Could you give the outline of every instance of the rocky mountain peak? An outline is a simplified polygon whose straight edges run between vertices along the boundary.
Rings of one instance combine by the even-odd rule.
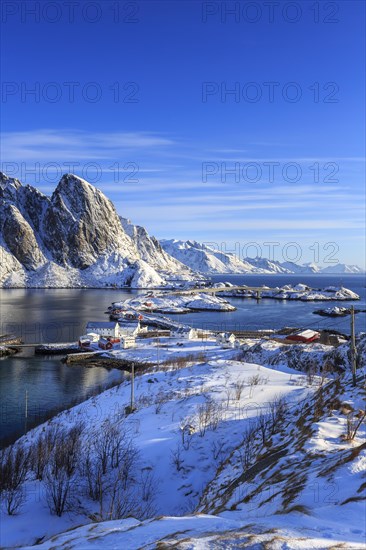
[[[0,174],[0,223],[0,254],[4,260],[0,268],[0,285],[13,286],[15,281],[17,286],[102,286],[106,284],[129,285],[161,285],[165,280],[158,274],[164,271],[170,274],[186,272],[188,278],[192,276],[190,270],[163,251],[158,241],[148,235],[146,229],[121,221],[112,202],[99,190],[83,179],[73,174],[64,174],[50,198],[29,185],[23,186],[19,181]]]
[[[13,200],[15,197],[18,190],[22,187],[21,183],[18,179],[9,177],[1,171],[0,174],[0,197],[6,199]]]

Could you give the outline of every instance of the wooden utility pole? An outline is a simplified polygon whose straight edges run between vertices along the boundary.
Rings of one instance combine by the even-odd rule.
[[[135,411],[134,400],[135,400],[134,395],[134,388],[135,370],[135,366],[134,362],[132,362],[131,367],[131,390],[130,405],[125,407],[125,414],[128,415],[134,412]]]
[[[353,386],[356,386],[356,367],[357,353],[355,339],[355,315],[354,306],[352,306],[351,309],[351,360],[352,368]]]
[[[25,433],[27,432],[27,428],[28,410],[28,390],[25,390],[25,424],[24,429]]]
[[[130,403],[131,413],[134,409],[134,377],[135,379],[134,372],[134,363],[132,363],[131,374],[131,405]]]

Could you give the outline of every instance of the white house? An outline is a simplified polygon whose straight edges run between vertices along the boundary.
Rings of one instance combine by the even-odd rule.
[[[85,336],[90,339],[90,341],[94,343],[98,342],[100,335],[96,333],[87,333]]]
[[[131,322],[124,322],[119,324],[119,336],[122,337],[126,336],[137,337],[137,336],[140,332],[144,332],[147,331],[147,327],[141,327],[140,322],[138,321],[133,321]]]
[[[180,326],[182,327],[173,328],[171,331],[171,337],[176,338],[192,339],[197,337],[197,331],[191,327],[187,326]]]
[[[121,337],[120,344],[120,348],[122,349],[126,349],[130,348],[135,347],[136,343],[136,340],[134,336],[131,336],[125,335]]]
[[[86,328],[86,333],[95,333],[101,336],[106,337],[110,337],[119,338],[119,326],[117,322],[102,322],[96,321],[98,322],[88,322]]]
[[[223,348],[228,349],[233,348],[235,347],[236,339],[235,335],[231,333],[219,333],[216,337],[216,343],[222,347]]]
[[[100,337],[98,334],[94,333],[89,333],[79,337],[79,347],[87,348],[93,343],[97,343]]]
[[[234,345],[235,349],[240,349],[242,345],[242,342],[240,340],[236,339]]]
[[[84,342],[84,341],[88,341],[92,343],[95,343],[99,341],[100,335],[96,333],[88,333],[79,337],[79,341]]]

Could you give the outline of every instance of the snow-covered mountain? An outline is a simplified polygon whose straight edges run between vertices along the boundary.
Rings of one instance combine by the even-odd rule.
[[[247,257],[245,261],[255,267],[258,272],[266,273],[270,273],[285,274],[293,273],[293,271],[289,269],[285,266],[279,262],[275,260],[271,260],[264,258],[260,257],[252,258]]]
[[[356,265],[350,265],[339,263],[338,264],[327,266],[328,267],[322,269],[322,273],[334,274],[341,273],[345,274],[362,273],[366,273],[363,269]]]
[[[183,264],[173,257],[168,254],[162,247],[158,239],[153,236],[150,236],[144,227],[132,224],[130,220],[120,217],[120,220],[124,231],[134,243],[137,249],[140,258],[156,270],[163,270],[168,272],[175,273],[180,270],[187,273],[187,266]]]
[[[135,288],[158,287],[176,280],[192,281],[203,277],[198,273],[268,274],[311,273],[363,273],[360,267],[340,264],[322,269],[313,264],[298,265],[291,262],[282,263],[262,258],[251,258],[239,259],[235,254],[212,250],[209,246],[193,241],[165,240],[160,241],[149,235],[144,227],[133,225],[129,220],[119,217],[112,202],[99,190],[84,180],[72,174],[65,174],[50,198],[35,188],[0,173],[0,287],[99,287],[108,285],[127,286]]]
[[[365,273],[360,267],[352,265],[339,264],[325,268],[322,268],[314,263],[307,263],[300,265],[290,261],[282,262],[261,257],[239,259],[234,253],[228,253],[216,250],[204,244],[191,240],[184,241],[173,239],[168,240],[162,239],[160,243],[163,249],[169,254],[195,271],[211,274],[283,274],[346,273]]]
[[[235,254],[216,251],[206,245],[191,240],[185,241],[172,239],[170,240],[161,240],[160,243],[162,247],[167,253],[195,271],[203,273],[247,273],[256,272],[256,270],[249,262],[240,260]]]
[[[302,265],[299,265],[295,263],[290,261],[286,261],[281,263],[282,266],[287,269],[292,273],[310,274],[315,273],[320,273],[322,270],[317,264],[313,263],[306,263]]]
[[[126,285],[133,287],[163,286],[167,278],[193,279],[192,271],[163,251],[158,241],[149,235],[144,228],[136,227],[119,217],[112,202],[99,190],[84,180],[69,173],[62,177],[51,197],[46,196],[33,187],[27,185],[23,186],[19,180],[0,174],[0,286],[56,287],[103,286],[107,284]]]

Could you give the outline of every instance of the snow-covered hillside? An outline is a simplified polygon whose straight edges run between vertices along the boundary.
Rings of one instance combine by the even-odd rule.
[[[349,371],[340,377],[331,373],[308,376],[280,361],[271,367],[242,361],[236,349],[222,349],[212,340],[185,340],[182,346],[176,346],[173,340],[161,338],[158,345],[155,339],[144,339],[142,346],[156,349],[154,368],[137,374],[135,393],[136,412],[126,415],[124,407],[130,403],[130,385],[127,381],[59,415],[20,438],[12,451],[22,448],[26,453],[18,456],[18,464],[31,452],[18,496],[22,504],[16,514],[10,516],[3,512],[13,494],[4,493],[1,545],[7,547],[37,544],[39,550],[69,548],[122,548],[129,550],[140,548],[255,548],[285,549],[363,548],[365,529],[363,522],[366,454],[365,427],[359,422],[364,396],[364,356],[359,367],[357,387],[353,388]],[[59,515],[49,512],[63,506],[60,489],[67,502]],[[133,349],[119,352],[131,356]]]
[[[157,240],[149,236],[145,229],[134,226],[120,219],[111,201],[99,190],[84,180],[71,174],[64,175],[50,198],[28,185],[24,186],[17,180],[0,173],[0,253],[1,257],[0,276],[0,285],[6,287],[78,287],[82,286],[95,287],[110,285],[138,287],[160,287],[169,279],[193,280],[194,276],[191,271],[162,250]]]

